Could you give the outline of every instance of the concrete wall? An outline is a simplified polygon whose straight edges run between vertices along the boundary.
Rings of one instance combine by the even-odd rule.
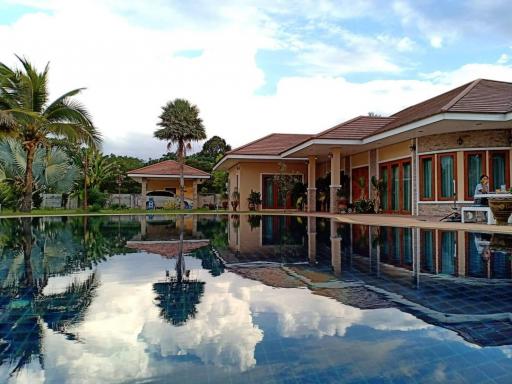
[[[229,170],[230,190],[230,194],[232,193],[236,184],[236,174],[239,170],[240,176],[239,184],[240,202],[239,210],[248,210],[248,204],[247,199],[251,191],[262,192],[262,174],[280,174],[279,162],[243,162],[233,167]],[[285,161],[286,168],[285,173],[290,174],[303,175],[304,183],[307,179],[307,164],[303,161]]]

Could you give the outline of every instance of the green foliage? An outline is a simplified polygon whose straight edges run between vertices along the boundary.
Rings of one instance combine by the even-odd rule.
[[[203,145],[202,151],[200,153],[203,157],[207,158],[212,159],[215,164],[218,158],[222,156],[227,152],[231,150],[231,146],[227,144],[225,140],[218,136],[214,136],[206,141]]]
[[[375,211],[374,201],[369,199],[361,199],[354,202],[354,209],[356,213],[374,213]]]
[[[262,202],[261,198],[261,194],[260,192],[256,192],[251,189],[251,191],[247,200],[249,204],[253,204],[256,206],[260,205]]]
[[[121,183],[121,193],[130,194],[136,194],[141,193],[141,184],[126,176],[128,171],[140,168],[145,165],[144,161],[138,158],[129,156],[120,156],[112,154],[103,157],[107,164],[113,163],[117,166],[118,174],[122,176]],[[111,193],[118,193],[119,188],[117,176],[102,180],[100,184],[100,190]]]
[[[306,204],[307,198],[307,185],[300,181],[297,181],[293,186],[291,191],[292,201],[293,206],[294,206],[298,209],[303,209],[304,205]]]
[[[33,182],[32,177],[32,163],[36,150],[43,145],[47,146],[51,138],[64,138],[70,142],[83,143],[93,147],[100,144],[100,135],[94,126],[90,116],[85,107],[73,98],[80,93],[83,89],[75,89],[64,94],[51,103],[48,102],[48,79],[49,65],[41,73],[26,59],[18,57],[22,69],[12,69],[0,62],[0,132],[20,140],[26,155],[26,170],[23,183],[23,193],[22,210],[30,211],[32,203]]]
[[[33,198],[36,208],[40,203],[42,193],[70,193],[75,183],[79,176],[79,170],[72,162],[65,152],[59,148],[53,147],[47,149],[41,147],[36,149],[32,165],[33,183]],[[2,186],[0,192],[0,203],[8,207],[15,208],[19,208],[22,202],[23,193],[26,169],[26,156],[22,144],[17,140],[10,138],[6,138],[0,141],[0,183]]]
[[[92,207],[96,206],[99,207],[98,210],[104,207],[105,207],[106,203],[108,199],[108,194],[106,193],[101,192],[97,187],[94,187],[88,190],[88,204],[92,206]]]
[[[167,103],[162,109],[158,124],[161,128],[154,131],[154,136],[158,139],[168,141],[167,148],[169,152],[173,146],[177,147],[176,152],[177,158],[179,163],[183,164],[186,156],[186,151],[191,148],[191,142],[206,139],[206,135],[202,120],[199,116],[199,110],[196,105],[190,104],[187,100],[181,99],[177,99]],[[181,208],[185,208],[184,199],[184,192],[183,169],[181,167],[180,182],[180,194]]]

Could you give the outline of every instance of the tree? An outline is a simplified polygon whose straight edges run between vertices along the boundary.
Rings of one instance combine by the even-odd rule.
[[[32,168],[33,178],[33,193],[39,195],[42,193],[70,193],[75,183],[79,176],[79,169],[74,165],[69,157],[61,148],[52,147],[47,149],[39,147],[35,152]],[[18,208],[20,204],[23,191],[23,184],[25,179],[26,165],[25,153],[21,142],[11,138],[0,140],[0,203],[14,208]]]
[[[207,157],[211,159],[215,162],[219,156],[223,156],[227,152],[231,150],[231,146],[227,144],[225,140],[218,136],[214,136],[206,141],[203,145],[202,149],[200,153],[203,157]]]
[[[144,161],[138,158],[129,156],[120,156],[112,154],[105,157],[105,161],[109,163],[115,163],[119,168],[121,175],[124,176],[130,171],[144,166],[145,165]],[[121,193],[134,194],[141,193],[141,184],[132,179],[124,177],[122,181],[121,189]],[[106,191],[110,193],[118,193],[119,187],[116,178],[111,178],[102,181],[100,188],[102,191]]]
[[[19,139],[23,144],[26,155],[26,171],[24,177],[22,211],[31,211],[34,181],[32,169],[35,153],[38,148],[46,145],[51,137],[65,138],[73,142],[84,143],[92,147],[98,146],[101,140],[100,135],[94,126],[88,112],[83,105],[74,99],[83,89],[76,89],[65,93],[52,102],[48,103],[48,80],[49,64],[40,73],[27,59],[17,56],[22,66],[22,70],[9,68],[6,64],[0,63],[0,134],[8,135]]]
[[[155,130],[154,135],[157,139],[164,140],[168,142],[167,148],[169,152],[173,146],[176,145],[176,153],[180,167],[180,192],[181,208],[184,209],[184,163],[187,149],[191,149],[191,142],[206,139],[206,135],[202,120],[199,116],[199,110],[197,106],[190,104],[187,100],[181,99],[176,99],[167,103],[162,109],[158,124],[162,128]]]

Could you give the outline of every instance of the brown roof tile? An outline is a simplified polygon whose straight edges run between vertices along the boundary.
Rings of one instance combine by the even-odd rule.
[[[512,83],[503,82],[483,79],[479,79],[461,86],[427,100],[409,107],[392,115],[393,121],[373,133],[384,132],[440,113],[449,112],[480,113],[506,113],[512,111]]]
[[[128,171],[128,174],[161,175],[180,175],[180,164],[173,160],[167,160],[154,164],[150,165],[140,168],[134,170]],[[209,177],[210,175],[206,172],[184,164],[184,176],[194,176]]]
[[[312,137],[312,135],[306,134],[288,134],[274,133],[276,134],[271,134],[225,153],[228,155],[278,155],[290,148]]]
[[[359,116],[344,123],[339,124],[334,127],[320,133],[315,136],[315,138],[328,139],[361,139],[373,133],[394,120],[394,118],[386,117]]]

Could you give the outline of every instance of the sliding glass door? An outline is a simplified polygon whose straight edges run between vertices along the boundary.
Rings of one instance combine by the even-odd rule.
[[[380,178],[383,182],[384,188],[381,194],[381,207],[385,213],[397,213],[410,214],[412,206],[412,169],[410,159],[404,159],[380,164]]]

